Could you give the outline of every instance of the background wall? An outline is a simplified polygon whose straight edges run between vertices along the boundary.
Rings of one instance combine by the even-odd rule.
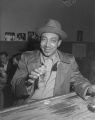
[[[77,3],[73,5],[70,7],[68,7],[63,4],[62,4],[61,0],[1,0],[0,18],[0,40],[3,40],[5,32],[16,32],[14,33],[22,32],[20,33],[24,32],[26,33],[29,31],[39,27],[42,25],[43,25],[44,21],[50,18],[53,18],[58,20],[62,23],[63,27],[63,29],[67,32],[68,36],[68,41],[76,41],[77,37],[77,30],[82,30],[83,32],[83,41],[95,42],[95,34],[94,36],[95,31],[95,12],[94,14],[95,8],[95,1],[93,0],[77,0]]]

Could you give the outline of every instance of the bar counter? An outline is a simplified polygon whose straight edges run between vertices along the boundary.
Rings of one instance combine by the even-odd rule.
[[[84,100],[78,96],[74,93],[70,93],[70,94],[60,96],[47,99],[42,100],[35,102],[31,102],[31,99],[27,104],[20,106],[7,109],[3,110],[0,111],[0,120],[95,120],[95,113],[88,110],[87,106],[89,102]]]

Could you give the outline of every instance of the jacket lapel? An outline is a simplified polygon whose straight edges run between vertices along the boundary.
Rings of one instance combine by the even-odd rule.
[[[59,57],[60,58],[60,62],[58,63],[57,72],[56,79],[55,80],[54,95],[55,96],[69,93],[70,80],[69,82],[70,79],[69,78],[70,74],[69,76],[70,72],[69,71],[70,64],[70,60],[68,59],[66,59],[66,57],[64,53],[62,55],[62,53],[58,51]]]

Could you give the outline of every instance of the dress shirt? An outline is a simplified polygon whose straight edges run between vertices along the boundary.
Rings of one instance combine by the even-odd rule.
[[[32,99],[41,99],[51,97],[53,96],[53,91],[55,83],[56,73],[56,71],[52,71],[52,68],[54,64],[55,64],[60,60],[58,54],[57,53],[55,54],[50,58],[48,59],[44,58],[42,54],[41,55],[41,61],[44,66],[45,64],[46,70],[46,72],[43,78],[41,75],[39,78],[38,86],[38,89],[37,89],[32,97]]]

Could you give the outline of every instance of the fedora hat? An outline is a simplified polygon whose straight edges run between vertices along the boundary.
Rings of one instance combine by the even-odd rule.
[[[53,33],[58,34],[61,38],[62,40],[67,38],[67,36],[66,32],[63,31],[61,27],[61,24],[56,20],[50,19],[46,24],[46,25],[38,30],[39,35],[43,34],[44,33]]]

